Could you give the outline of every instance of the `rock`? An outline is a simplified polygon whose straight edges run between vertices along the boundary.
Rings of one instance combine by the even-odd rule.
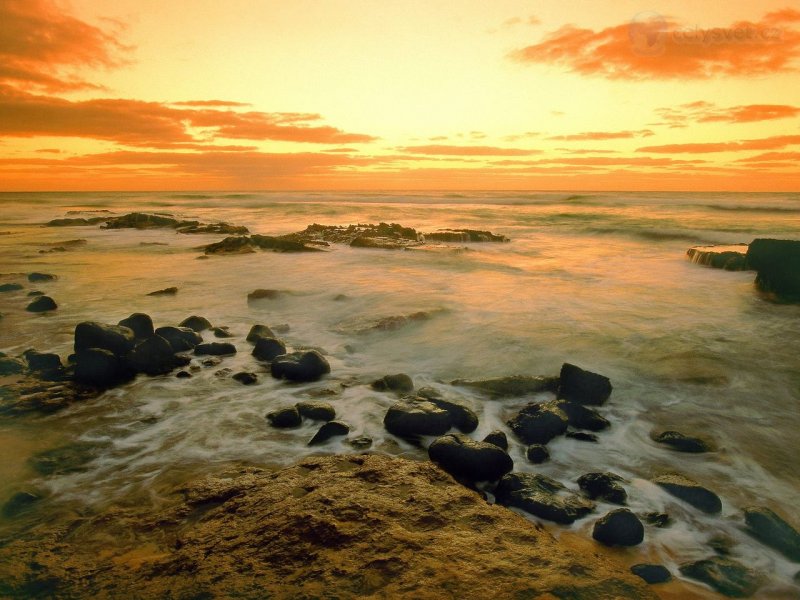
[[[41,353],[34,350],[28,350],[23,354],[28,364],[28,368],[32,371],[39,372],[51,372],[60,371],[63,367],[60,356],[54,353]]]
[[[257,289],[247,294],[247,299],[248,303],[260,300],[274,300],[279,298],[285,295],[287,293],[280,290],[270,289]]]
[[[684,476],[677,474],[667,474],[655,477],[652,481],[674,496],[688,503],[702,511],[709,514],[715,514],[720,512],[722,508],[721,501],[717,495],[700,484]]]
[[[295,382],[311,382],[319,379],[326,374],[330,373],[330,366],[326,359],[318,352],[314,350],[309,350],[285,354],[277,357],[272,361],[271,368],[271,373],[273,377],[280,379],[285,379]]]
[[[346,440],[346,443],[356,450],[365,450],[371,447],[373,442],[372,438],[363,435],[357,437]]]
[[[361,322],[340,324],[336,329],[337,332],[349,335],[368,335],[377,332],[394,331],[413,324],[427,321],[433,318],[434,315],[443,311],[420,311],[405,315],[396,315],[371,319]]]
[[[693,263],[730,271],[741,271],[749,269],[746,258],[746,253],[748,248],[746,244],[731,246],[699,246],[691,248],[687,251],[687,256]]]
[[[455,402],[443,398],[431,397],[425,400],[448,412],[452,425],[464,433],[469,433],[475,430],[478,425],[478,417],[470,408]]]
[[[266,417],[272,426],[278,428],[288,428],[297,427],[301,424],[302,420],[299,412],[295,406],[287,406],[268,413]]]
[[[25,308],[29,312],[34,312],[36,313],[56,310],[58,307],[55,301],[48,296],[43,295],[38,297]]]
[[[769,508],[756,506],[743,509],[748,533],[763,543],[777,550],[787,558],[795,562],[800,562],[800,533],[793,527]]]
[[[494,430],[488,434],[484,437],[483,442],[492,444],[500,448],[505,451],[508,451],[509,446],[507,437],[504,431],[498,430]]]
[[[6,292],[17,291],[23,289],[22,285],[18,283],[6,283],[0,285],[0,292]]]
[[[389,408],[384,418],[384,426],[389,432],[402,438],[424,435],[431,435],[438,436],[447,432],[452,427],[452,419],[450,413],[427,400],[411,399],[406,399],[398,402]]]
[[[206,318],[199,316],[190,316],[182,321],[180,324],[180,327],[186,327],[191,329],[196,332],[201,332],[208,329],[212,329],[212,325]]]
[[[55,280],[59,278],[56,275],[37,272],[32,273],[28,274],[27,278],[29,282],[47,282]]]
[[[633,574],[639,577],[649,584],[656,584],[668,582],[672,579],[672,575],[668,569],[662,565],[639,563],[631,567],[630,570]]]
[[[0,357],[0,376],[14,375],[21,373],[25,370],[25,363],[17,358],[5,357]]]
[[[88,348],[77,353],[77,361],[74,373],[74,379],[79,382],[102,388],[111,387],[128,380],[132,378],[135,374],[123,359],[106,349],[98,348]]]
[[[659,432],[653,431],[650,436],[653,441],[668,446],[675,451],[690,453],[702,453],[714,451],[714,447],[712,443],[700,437],[691,437],[676,431],[667,431]]]
[[[31,467],[38,473],[45,476],[82,472],[86,470],[85,465],[93,460],[104,450],[108,448],[109,443],[89,442],[75,442],[40,452],[32,456],[28,461]]]
[[[309,446],[319,445],[324,443],[333,437],[347,436],[351,428],[348,425],[340,421],[333,420],[324,423],[308,443]]]
[[[539,444],[531,444],[526,451],[526,457],[531,463],[540,464],[550,459],[550,455],[546,446]]]
[[[301,416],[313,420],[330,422],[335,419],[336,413],[333,406],[325,402],[309,401],[304,402],[300,402],[295,405],[298,411]]]
[[[153,335],[136,345],[132,352],[127,356],[128,363],[135,371],[155,376],[166,374],[178,367],[189,365],[189,357],[177,356],[170,343],[162,337],[157,335]]]
[[[214,367],[222,363],[222,359],[215,356],[201,360],[201,364],[205,367]]]
[[[35,493],[25,491],[21,491],[16,493],[8,500],[3,505],[0,514],[6,518],[14,518],[23,513],[29,510],[38,502],[43,498],[40,495]]]
[[[732,597],[749,597],[757,591],[761,583],[761,577],[740,563],[728,558],[712,557],[707,559],[680,565],[679,570],[684,576],[698,580],[710,586],[721,594]]]
[[[220,338],[228,338],[235,337],[235,335],[229,331],[227,327],[212,327],[212,331],[215,337]]]
[[[278,324],[273,326],[273,330],[278,334],[285,334],[290,332],[291,328],[289,324],[284,323],[282,324]]]
[[[28,292],[27,296],[30,297],[35,297],[44,295],[44,292],[39,291],[35,290],[31,290],[33,291]]]
[[[176,378],[191,378],[192,374],[187,371],[183,370],[176,373]]]
[[[194,348],[194,353],[197,355],[208,355],[219,356],[236,354],[237,351],[235,346],[231,343],[223,342],[212,342],[199,344]]]
[[[178,327],[166,326],[155,329],[155,335],[159,336],[167,340],[175,352],[181,352],[193,349],[202,342],[202,338],[200,334],[187,327]]]
[[[232,377],[235,380],[244,385],[252,385],[257,383],[258,379],[256,374],[249,372],[242,371],[242,372],[235,373]]]
[[[160,215],[144,213],[136,213],[136,212],[117,217],[112,217],[107,219],[104,228],[111,229],[130,228],[143,229],[158,228],[162,227],[173,228],[177,227],[179,223],[177,219],[171,217]]]
[[[599,441],[598,437],[594,434],[585,432],[577,431],[566,431],[565,437],[578,440],[587,442],[596,443]]]
[[[607,377],[587,371],[568,363],[562,365],[559,379],[558,398],[586,405],[603,405],[612,392],[612,385]]]
[[[153,336],[154,334],[154,327],[152,319],[149,315],[142,313],[133,313],[128,317],[120,321],[117,325],[127,327],[133,331],[134,335],[137,340],[144,340]]]
[[[277,357],[286,354],[286,345],[281,341],[271,337],[259,337],[256,340],[252,355],[258,360],[267,361],[271,361]]]
[[[539,377],[519,375],[476,380],[458,379],[452,381],[450,385],[473,388],[493,397],[515,397],[544,392],[556,392],[558,387],[558,379],[551,377]]]
[[[209,234],[247,234],[249,231],[247,227],[234,225],[226,223],[215,223],[211,224],[202,224],[180,225],[176,228],[177,233],[186,234],[196,234],[200,233]]]
[[[414,388],[413,380],[406,374],[401,373],[393,375],[386,375],[370,384],[373,390],[380,391],[390,391],[398,393],[408,393],[413,392]]]
[[[94,217],[90,218],[64,218],[54,219],[48,222],[46,225],[52,227],[75,226],[83,226],[94,225],[101,222],[106,219],[103,217]]]
[[[565,487],[558,482],[545,476],[526,473],[511,473],[506,475],[501,479],[495,492],[496,500],[500,505],[517,507],[541,518],[563,524],[569,524],[593,511],[595,504],[571,492],[567,492]]]
[[[252,343],[256,343],[259,338],[275,338],[275,335],[271,329],[265,325],[257,324],[252,326],[245,340]]]
[[[451,475],[471,481],[495,481],[513,469],[513,462],[511,458],[505,451],[493,444],[475,441],[462,434],[448,434],[438,438],[432,442],[428,449],[430,459]]]
[[[145,294],[148,296],[175,296],[178,292],[178,287],[169,287],[162,289],[158,290]]]
[[[670,516],[666,513],[658,512],[649,512],[642,515],[642,517],[647,523],[659,528],[663,528],[668,526],[671,524],[671,520]]]
[[[526,444],[545,444],[555,437],[566,432],[568,420],[566,414],[553,404],[547,404],[529,403],[519,413],[507,422],[512,431]]]
[[[568,423],[572,427],[594,431],[601,431],[610,427],[610,422],[602,416],[595,410],[578,403],[565,400],[556,400],[555,405],[567,415]]]
[[[205,255],[216,254],[228,254],[247,253],[254,252],[256,248],[278,252],[308,252],[319,251],[319,249],[307,246],[301,242],[296,241],[284,238],[262,235],[254,235],[250,236],[229,236],[218,242],[207,245],[203,248]]]
[[[475,242],[508,242],[510,241],[506,236],[494,234],[488,231],[475,230],[471,229],[440,229],[435,232],[423,234],[425,242],[432,241],[462,243]]]
[[[800,241],[768,239],[755,239],[750,244],[746,255],[748,265],[757,272],[755,283],[759,290],[775,295],[781,299],[792,301],[800,301]]]
[[[86,350],[91,348],[108,350],[115,355],[120,357],[124,356],[133,349],[135,342],[135,334],[129,327],[115,325],[110,325],[89,321],[78,323],[75,329],[74,338],[74,350],[77,355]]]
[[[593,500],[600,498],[601,499],[611,503],[625,505],[627,500],[627,494],[624,488],[619,484],[624,480],[619,476],[613,473],[607,472],[593,472],[582,475],[577,481],[579,487]]]
[[[596,540],[608,546],[632,546],[640,544],[644,538],[644,527],[636,515],[629,510],[624,508],[613,510],[602,517],[595,523],[592,536]]]

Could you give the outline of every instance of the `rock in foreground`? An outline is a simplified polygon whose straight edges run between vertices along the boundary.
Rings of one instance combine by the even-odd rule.
[[[746,244],[732,246],[699,246],[691,248],[687,251],[687,256],[693,263],[730,271],[739,271],[748,270],[746,255],[748,249]]]
[[[760,585],[760,579],[757,574],[740,563],[734,560],[714,556],[716,557],[680,565],[680,571],[684,576],[701,581],[707,584],[722,594],[732,597],[748,597],[754,594]]]
[[[51,530],[16,539],[0,548],[0,577],[7,595],[23,597],[31,581],[49,581],[51,587],[40,597],[231,598],[260,599],[331,598],[442,598],[482,598],[656,598],[645,583],[608,558],[578,552],[511,511],[485,502],[478,494],[459,485],[434,465],[380,455],[313,457],[275,473],[250,468],[193,483],[184,489],[186,499],[173,509],[154,515],[143,509],[114,509],[114,519],[105,514],[80,519],[80,527],[69,527],[69,522],[54,525]],[[97,551],[96,539],[116,540],[120,546],[109,548],[105,541],[102,556]],[[202,507],[202,519],[186,519]]]
[[[749,267],[757,271],[756,285],[761,291],[772,294],[781,299],[793,301],[800,301],[800,241],[767,239],[755,239],[750,244],[747,253],[747,262]]]

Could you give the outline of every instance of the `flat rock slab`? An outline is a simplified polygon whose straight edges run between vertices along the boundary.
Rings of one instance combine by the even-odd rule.
[[[712,491],[702,486],[701,484],[682,475],[676,474],[666,474],[654,478],[652,481],[674,496],[686,502],[704,512],[710,514],[715,514],[720,512],[722,507],[720,498]]]
[[[516,507],[541,518],[563,524],[570,524],[594,510],[595,504],[569,491],[560,483],[545,476],[525,473],[510,473],[501,479],[495,492],[496,499],[499,504]]]
[[[685,576],[705,583],[720,593],[730,597],[743,598],[752,596],[758,589],[762,579],[757,573],[734,560],[715,556],[711,558],[681,565],[679,571]]]
[[[748,532],[754,537],[763,543],[777,550],[794,562],[800,562],[800,533],[776,513],[765,507],[749,507],[744,510],[745,520]]]
[[[687,257],[693,263],[731,271],[739,271],[748,270],[746,255],[748,248],[748,244],[740,244],[738,245],[730,245],[698,246],[691,248],[687,251]]]

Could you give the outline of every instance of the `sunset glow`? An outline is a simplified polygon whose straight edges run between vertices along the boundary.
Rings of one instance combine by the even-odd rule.
[[[393,3],[356,0],[278,2],[271,0],[192,1],[0,0],[0,191],[93,190],[515,189],[795,191],[800,188],[800,12],[785,1],[719,3],[679,1],[646,6],[632,1],[563,3],[502,0],[495,2],[405,0]]]

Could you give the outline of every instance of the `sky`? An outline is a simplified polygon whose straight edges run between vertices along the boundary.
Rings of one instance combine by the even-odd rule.
[[[800,3],[790,0],[575,1],[529,0],[225,0],[0,0],[0,191],[205,190],[585,190],[800,191]]]

